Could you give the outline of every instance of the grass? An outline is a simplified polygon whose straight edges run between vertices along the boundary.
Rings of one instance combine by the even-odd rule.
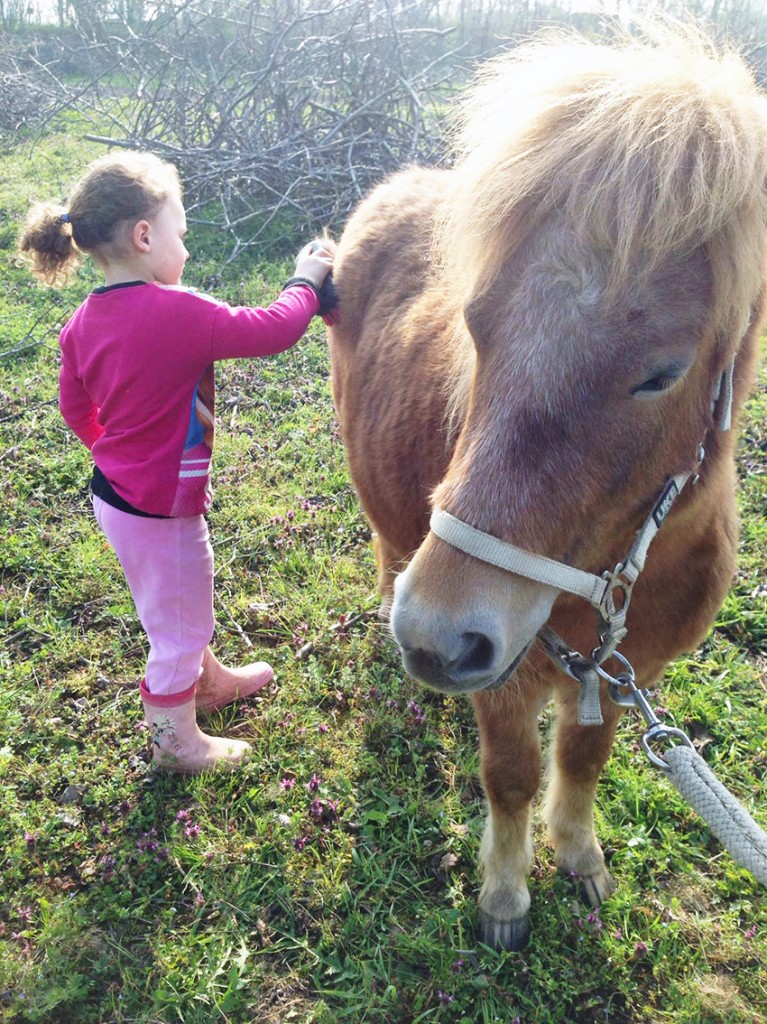
[[[321,324],[294,350],[274,359],[220,366],[218,376],[220,424],[215,459],[215,501],[210,519],[217,560],[215,649],[232,664],[267,655],[277,668],[277,685],[270,695],[211,717],[210,729],[251,739],[257,754],[245,769],[231,776],[163,777],[150,772],[137,686],[146,647],[116,562],[88,513],[89,455],[63,425],[56,409],[57,327],[97,279],[89,269],[60,294],[37,288],[12,255],[17,226],[31,192],[59,197],[91,153],[72,130],[33,146],[7,147],[0,155],[0,239],[5,287],[0,295],[0,427],[2,648],[0,652],[0,1017],[14,1024],[208,1024],[345,1024],[630,1022],[634,1024],[749,1024],[767,1019],[767,905],[763,890],[724,853],[703,824],[637,751],[638,725],[627,717],[600,788],[598,826],[619,889],[598,914],[590,914],[556,871],[543,834],[536,832],[531,944],[523,954],[496,953],[475,943],[476,858],[484,813],[478,773],[476,732],[468,702],[426,693],[404,676],[391,642],[366,612],[375,605],[369,534],[346,473],[329,395],[327,354]],[[767,763],[767,589],[763,580],[767,542],[767,383],[764,376],[746,416],[740,463],[743,531],[740,571],[713,632],[699,650],[669,668],[659,699],[672,719],[697,737],[717,774],[766,826],[762,801]],[[269,302],[291,266],[221,263],[222,240],[193,232],[188,281],[231,301]]]

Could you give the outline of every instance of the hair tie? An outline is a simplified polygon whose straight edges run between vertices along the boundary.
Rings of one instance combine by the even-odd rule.
[[[71,223],[71,218],[69,212],[63,212],[60,217],[60,222],[63,224]]]

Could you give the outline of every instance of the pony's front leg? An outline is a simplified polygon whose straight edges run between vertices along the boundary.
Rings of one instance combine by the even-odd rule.
[[[597,783],[611,750],[621,712],[620,708],[603,695],[602,708],[604,722],[603,726],[579,726],[578,721],[578,687],[572,683],[558,702],[558,713],[554,736],[549,780],[543,810],[550,837],[555,850],[555,861],[559,869],[575,879],[584,898],[593,906],[599,906],[614,890],[615,884],[605,865],[604,855],[594,832],[593,813]]]
[[[498,692],[479,692],[472,696],[479,729],[482,764],[482,779],[489,806],[488,818],[480,849],[480,870],[484,878],[479,899],[479,939],[491,947],[517,950],[524,948],[529,934],[528,914],[530,902],[527,880],[531,868],[533,855],[530,825],[532,802],[540,784],[541,757],[537,723],[543,701],[524,701],[513,683]]]

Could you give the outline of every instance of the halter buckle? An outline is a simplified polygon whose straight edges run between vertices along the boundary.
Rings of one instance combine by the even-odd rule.
[[[619,563],[612,571],[606,570],[601,577],[605,582],[606,586],[600,601],[596,608],[602,627],[599,631],[600,643],[596,660],[601,661],[610,656],[626,634],[626,619],[634,584],[638,574],[636,570],[627,568],[632,563],[628,562]]]

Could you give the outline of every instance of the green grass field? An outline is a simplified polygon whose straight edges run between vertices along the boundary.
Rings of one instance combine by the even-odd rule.
[[[6,147],[0,154],[0,236],[4,286],[0,295],[0,627],[0,1019],[17,1024],[172,1024],[310,1024],[413,1024],[429,1020],[453,1024],[627,1024],[756,1024],[767,1019],[767,902],[763,888],[737,866],[638,749],[639,726],[626,717],[598,796],[598,828],[619,888],[599,913],[590,913],[555,870],[543,833],[536,829],[531,944],[523,954],[496,953],[475,942],[476,861],[484,814],[473,719],[469,703],[428,693],[404,676],[392,643],[373,617],[375,576],[367,528],[348,480],[331,404],[323,327],[317,323],[297,348],[279,358],[219,366],[215,502],[209,519],[217,558],[215,650],[232,664],[266,655],[277,668],[277,684],[268,695],[210,718],[209,729],[250,739],[257,754],[241,772],[185,778],[151,772],[138,692],[146,647],[117,563],[88,515],[89,455],[63,425],[56,410],[57,329],[97,279],[89,269],[58,294],[36,286],[14,256],[14,242],[28,198],[60,197],[92,151],[72,131],[34,146]],[[713,631],[701,648],[670,668],[656,702],[703,744],[708,762],[763,826],[767,741],[767,378],[763,376],[741,436],[742,545],[739,574]],[[292,267],[241,262],[222,267],[223,241],[191,231],[187,282],[234,302],[268,303]]]

